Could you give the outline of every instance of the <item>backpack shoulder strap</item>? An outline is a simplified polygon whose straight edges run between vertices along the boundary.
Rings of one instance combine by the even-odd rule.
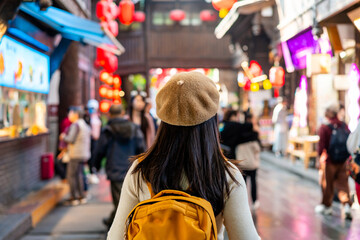
[[[152,199],[155,195],[155,193],[154,193],[150,182],[146,181],[147,186],[149,190],[151,197]]]
[[[327,125],[331,130],[335,130],[336,129],[334,125],[330,123],[331,124],[327,124]]]

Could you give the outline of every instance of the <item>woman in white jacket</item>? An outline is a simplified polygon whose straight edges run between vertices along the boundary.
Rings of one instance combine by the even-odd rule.
[[[351,170],[356,176],[355,185],[356,189],[356,193],[359,204],[360,202],[360,164],[359,162],[355,162],[356,153],[360,154],[360,122],[359,122],[356,128],[349,136],[347,142],[347,148],[349,153],[351,153],[352,159],[353,159],[351,165]]]
[[[126,175],[123,185],[118,209],[113,223],[108,234],[107,240],[114,240],[123,239],[126,219],[131,210],[140,202],[151,198],[150,190],[147,186],[148,183],[155,195],[165,189],[179,190],[207,200],[212,206],[216,220],[216,227],[218,235],[218,239],[223,240],[225,227],[230,240],[256,240],[260,239],[254,225],[249,207],[246,188],[243,177],[238,169],[226,160],[220,148],[217,120],[217,112],[219,105],[219,93],[213,81],[201,73],[195,72],[175,74],[158,93],[156,97],[157,116],[162,120],[154,143],[147,152],[139,156]],[[194,238],[186,238],[176,233],[177,229],[169,228],[166,233],[169,239],[176,239],[171,237],[176,235],[177,239],[196,239]],[[152,239],[166,239],[160,237],[159,226],[154,226],[153,231]]]

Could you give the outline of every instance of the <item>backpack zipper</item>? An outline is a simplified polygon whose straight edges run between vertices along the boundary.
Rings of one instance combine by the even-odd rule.
[[[128,240],[128,236],[127,234],[130,223],[132,220],[134,213],[133,211],[129,216],[126,223],[125,224],[124,239],[127,240]]]

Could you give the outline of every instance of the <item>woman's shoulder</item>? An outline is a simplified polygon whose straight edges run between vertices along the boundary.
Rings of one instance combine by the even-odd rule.
[[[139,162],[138,163],[138,159],[137,159],[133,161],[126,175],[123,185],[124,185],[130,189],[132,189],[133,190],[138,188],[139,186],[138,176],[139,172],[134,172]]]
[[[240,186],[244,184],[244,179],[242,174],[237,166],[233,163],[229,161],[227,161],[229,172],[226,173],[227,177],[227,180],[230,185],[231,188],[238,186]],[[230,173],[234,178],[234,179],[228,174]],[[235,178],[236,182],[234,180]]]
[[[138,165],[141,161],[141,157],[135,160],[134,160],[131,166],[128,171],[127,175],[124,182],[125,188],[129,189],[132,193],[133,194],[141,201],[148,199],[150,195],[149,192],[146,182],[140,175],[140,171],[134,171]]]

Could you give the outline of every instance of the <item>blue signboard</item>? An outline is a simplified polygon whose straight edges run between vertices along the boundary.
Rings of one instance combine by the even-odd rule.
[[[36,92],[47,94],[49,91],[49,64],[50,60],[48,55],[44,54],[33,49],[5,35],[2,39],[0,45],[0,85],[2,86],[14,88],[27,91]]]

